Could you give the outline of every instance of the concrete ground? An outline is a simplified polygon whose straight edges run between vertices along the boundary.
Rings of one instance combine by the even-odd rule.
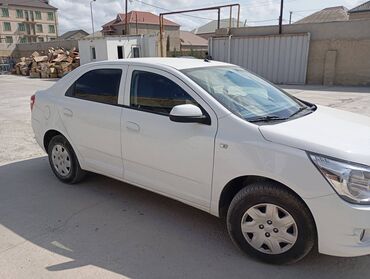
[[[29,97],[36,90],[50,86],[53,81],[37,80],[14,76],[0,76],[0,278],[215,278],[368,278],[370,256],[354,258],[339,258],[313,254],[297,264],[289,266],[272,266],[259,263],[244,255],[232,245],[222,221],[206,213],[153,193],[98,175],[90,175],[83,183],[73,186],[60,183],[50,171],[47,159],[34,141],[30,125]],[[289,86],[284,88],[303,99],[313,102],[360,113],[370,116],[370,88],[303,87]]]

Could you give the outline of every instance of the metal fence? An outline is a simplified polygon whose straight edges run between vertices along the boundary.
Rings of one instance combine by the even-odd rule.
[[[0,57],[0,75],[5,74],[9,74],[13,68],[16,62],[14,58],[10,57]]]
[[[267,79],[272,82],[280,84],[304,84],[306,81],[310,35],[308,32],[303,34],[276,35],[260,36],[255,36],[235,37],[231,36],[225,37],[214,37],[209,39],[209,52],[213,59],[220,61],[227,62],[241,66]]]

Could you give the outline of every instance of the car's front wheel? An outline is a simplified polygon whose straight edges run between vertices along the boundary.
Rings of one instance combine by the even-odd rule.
[[[244,188],[234,197],[229,208],[227,216],[227,225],[230,236],[235,244],[243,251],[256,258],[267,263],[282,264],[292,263],[298,261],[308,254],[312,249],[316,240],[316,231],[313,219],[306,205],[297,197],[292,193],[279,185],[272,182],[259,182]]]
[[[75,154],[75,153],[66,138],[61,135],[58,135],[52,138],[48,146],[48,152],[49,162],[52,169],[57,178],[63,182],[71,184],[77,183],[83,179],[86,172],[82,170]]]

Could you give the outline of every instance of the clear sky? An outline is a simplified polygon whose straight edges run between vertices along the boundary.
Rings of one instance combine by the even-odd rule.
[[[270,25],[277,24],[279,15],[280,4],[280,0],[239,0],[241,1],[221,0],[129,0],[129,10],[136,10],[149,11],[158,14],[166,10],[173,11],[183,9],[188,9],[204,7],[224,4],[237,3],[241,3],[241,13],[240,18],[242,22],[247,21],[247,25]],[[58,8],[58,12],[60,28],[60,34],[70,30],[81,29],[91,33],[90,0],[51,0],[49,3]],[[284,23],[288,23],[289,17],[289,11],[293,11],[292,16],[293,22],[298,20],[316,11],[327,7],[338,6],[344,6],[350,9],[366,1],[367,0],[309,0],[285,0],[284,9]],[[120,12],[124,13],[124,0],[96,0],[93,4],[93,9],[95,30],[100,30],[103,24],[113,19]],[[182,30],[190,30],[204,24],[213,19],[217,19],[217,12],[198,12],[186,15],[173,15],[166,17],[180,24]],[[222,18],[228,18],[229,14],[229,10],[223,9]],[[236,17],[236,9],[233,16]]]

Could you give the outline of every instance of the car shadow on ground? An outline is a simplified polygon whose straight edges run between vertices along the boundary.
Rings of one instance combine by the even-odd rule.
[[[88,265],[94,265],[131,278],[347,278],[366,278],[370,272],[369,257],[349,258],[338,258],[312,254],[298,264],[287,266],[275,266],[259,263],[244,255],[229,240],[224,222],[208,214],[178,202],[115,180],[92,174],[83,183],[76,185],[66,185],[56,179],[49,168],[47,158],[41,157],[0,166],[0,224],[15,234],[40,247],[72,259],[62,264],[52,265],[45,264],[44,268],[52,273],[63,270],[77,268]],[[17,249],[18,243],[7,243],[6,239],[0,239],[2,257],[12,249]]]

